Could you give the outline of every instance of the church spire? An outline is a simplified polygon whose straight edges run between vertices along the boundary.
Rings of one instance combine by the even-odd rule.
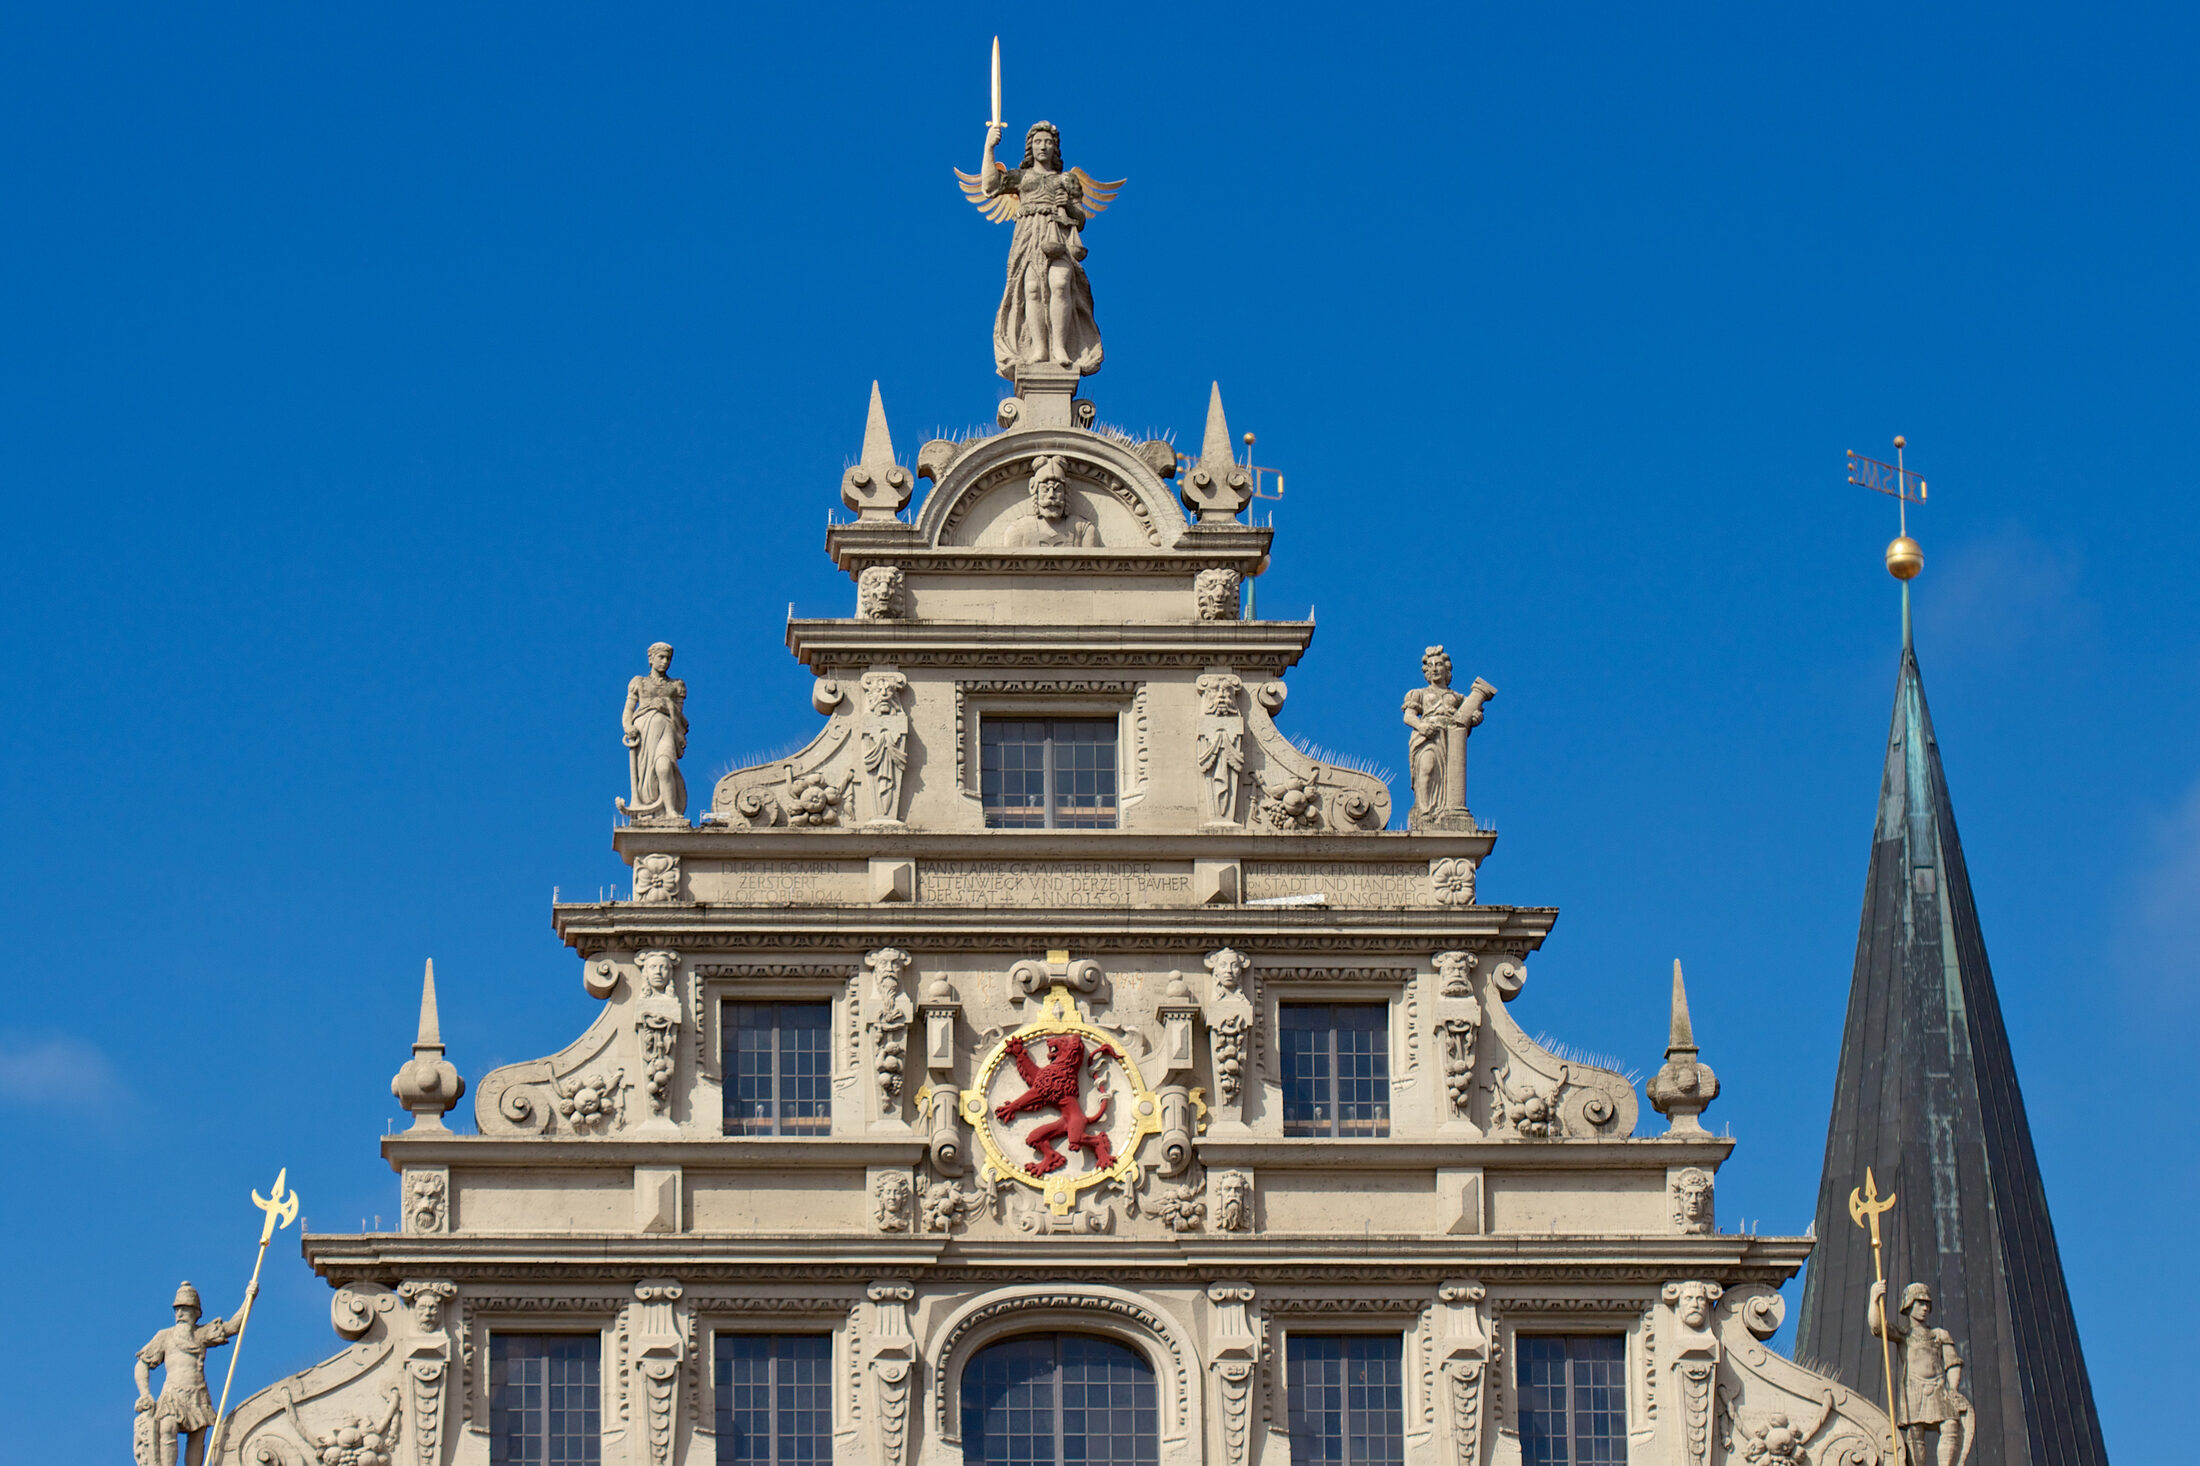
[[[2105,1466],[2107,1457],[2028,1123],[1974,902],[1909,628],[1908,583],[1923,558],[1906,534],[1888,552],[1889,570],[1904,582],[1904,639],[1838,1073],[1795,1351],[1874,1401],[1883,1399],[1881,1348],[1867,1326],[1874,1265],[1868,1236],[1851,1223],[1847,1199],[1869,1169],[1901,1200],[1887,1215],[1889,1289],[1920,1282],[1931,1289],[1934,1325],[1951,1333],[1965,1360],[1960,1391],[1972,1401],[1974,1459],[2016,1466]]]

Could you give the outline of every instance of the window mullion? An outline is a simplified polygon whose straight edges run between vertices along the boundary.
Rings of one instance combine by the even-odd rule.
[[[1056,768],[1054,728],[1048,723],[1042,736],[1042,798],[1045,812],[1043,828],[1056,829]]]
[[[1342,1050],[1340,1041],[1339,1022],[1336,1010],[1333,1006],[1328,1010],[1328,1020],[1326,1032],[1329,1054],[1328,1078],[1329,1086],[1328,1108],[1330,1113],[1330,1133],[1333,1138],[1342,1138],[1344,1134],[1342,1123]]]

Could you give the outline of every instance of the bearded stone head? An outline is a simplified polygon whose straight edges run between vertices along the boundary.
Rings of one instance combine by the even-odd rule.
[[[1688,1281],[1666,1284],[1662,1291],[1663,1300],[1673,1307],[1681,1322],[1688,1328],[1700,1330],[1708,1326],[1713,1308],[1724,1293],[1722,1286],[1714,1282]]]
[[[1195,600],[1200,618],[1204,620],[1238,620],[1240,578],[1238,572],[1227,568],[1212,568],[1200,572],[1194,581]]]
[[[899,566],[873,565],[862,571],[858,581],[858,619],[901,619],[908,613],[904,572]]]

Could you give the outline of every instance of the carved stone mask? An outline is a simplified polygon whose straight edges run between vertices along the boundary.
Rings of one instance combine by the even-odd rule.
[[[904,572],[897,566],[872,566],[863,571],[859,579],[859,611],[866,619],[896,619],[904,613]]]

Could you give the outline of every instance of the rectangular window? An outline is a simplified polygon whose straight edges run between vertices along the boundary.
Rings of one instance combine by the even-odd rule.
[[[1523,1466],[1619,1466],[1628,1459],[1625,1390],[1625,1341],[1622,1335],[1518,1336],[1516,1342]]]
[[[1396,1335],[1352,1335],[1310,1336],[1291,1334],[1287,1344],[1288,1429],[1293,1463],[1335,1463],[1339,1466],[1403,1466],[1404,1426],[1402,1338]]]
[[[824,1135],[830,1132],[831,1050],[831,1010],[829,1002],[727,1002],[722,1006],[724,1132],[731,1135]]]
[[[830,1462],[832,1445],[831,1340],[829,1335],[775,1335],[726,1333],[716,1336],[714,1366],[717,1466],[791,1466]]]
[[[1388,1136],[1388,1005],[1376,1004],[1282,1004],[1280,1010],[1285,1135],[1372,1138]]]
[[[1115,718],[1027,719],[983,717],[980,721],[980,783],[985,822],[988,828],[1100,829],[1117,827],[1118,724]]]
[[[492,1466],[599,1466],[601,1459],[600,1422],[600,1336],[594,1335],[492,1334],[490,1344],[490,1446]]]

